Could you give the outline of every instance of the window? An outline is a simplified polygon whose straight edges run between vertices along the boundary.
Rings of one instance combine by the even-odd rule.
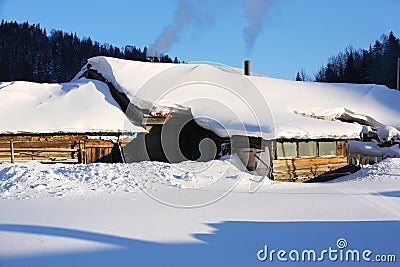
[[[309,142],[300,142],[298,143],[299,147],[299,157],[316,157],[317,155],[317,144],[315,141],[311,141]]]
[[[278,142],[277,145],[277,157],[280,158],[295,158],[297,155],[296,147],[296,143],[292,142],[286,142],[282,143]]]
[[[322,156],[336,156],[337,154],[337,143],[334,141],[330,141],[332,142],[319,142],[319,155]]]
[[[276,146],[277,152],[277,158],[280,159],[302,157],[318,157],[318,156],[322,157],[337,156],[337,142],[335,141],[305,141],[301,142],[276,142],[277,148]]]

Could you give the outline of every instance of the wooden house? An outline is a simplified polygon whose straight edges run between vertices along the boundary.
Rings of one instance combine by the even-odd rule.
[[[121,152],[121,136],[144,132],[144,128],[134,125],[128,121],[115,100],[113,100],[107,87],[101,84],[96,84],[92,81],[82,81],[78,83],[62,84],[43,84],[24,82],[14,82],[0,86],[0,104],[1,108],[0,127],[0,161],[21,162],[33,160],[45,163],[84,163],[107,162],[123,162],[124,158]]]
[[[130,161],[153,160],[169,162],[179,162],[185,160],[208,160],[217,158],[222,154],[229,153],[238,155],[248,170],[256,172],[278,181],[303,182],[330,179],[350,171],[346,143],[348,138],[331,138],[324,133],[324,123],[320,126],[321,132],[319,138],[294,138],[290,136],[282,136],[278,138],[264,139],[260,137],[238,135],[223,137],[219,136],[214,132],[201,126],[197,123],[189,109],[188,113],[172,112],[166,116],[158,116],[149,110],[141,109],[130,102],[126,94],[116,89],[121,87],[117,73],[113,74],[114,71],[118,71],[120,62],[124,72],[128,69],[127,63],[132,64],[132,71],[139,76],[142,70],[151,67],[145,63],[124,62],[113,59],[99,57],[92,60],[83,68],[77,78],[83,77],[101,81],[107,84],[114,98],[131,120],[139,120],[149,133],[141,135],[137,138],[124,143],[126,145],[125,154]],[[187,73],[192,73],[196,79],[196,70],[200,73],[219,71],[213,68],[207,69],[187,66]],[[240,91],[243,86],[241,78],[233,71],[229,77],[237,79],[238,83],[233,85],[233,89]],[[204,139],[212,143],[206,145],[205,153],[201,153],[200,145]],[[245,61],[244,75],[250,75],[250,62]],[[173,150],[172,154],[165,151],[166,147],[172,143]],[[357,131],[358,127],[348,124],[348,129]],[[161,144],[162,137],[171,140]],[[177,145],[172,142],[178,142],[180,153],[176,152]],[[130,83],[126,80],[122,83],[126,85]],[[129,87],[125,87],[122,91],[131,89]],[[163,69],[176,67],[167,66]],[[164,90],[158,86],[157,90]],[[265,88],[265,93],[270,89]],[[137,90],[133,86],[132,91]],[[145,98],[144,101],[152,101]],[[322,121],[316,121],[317,125]],[[297,113],[292,116],[299,116]],[[168,79],[168,75],[163,78]],[[150,77],[154,76],[145,74]]]
[[[233,140],[232,154],[236,152],[249,171],[255,171],[260,175],[268,176],[271,180],[290,182],[298,182],[319,181],[328,180],[345,174],[352,170],[349,163],[349,157],[346,144],[348,140],[320,139],[311,140],[291,139],[265,140],[258,138],[250,138],[251,141],[245,146],[237,144],[238,137],[234,137]]]
[[[126,115],[130,121],[140,121],[142,126],[148,132],[145,134],[139,134],[133,139],[125,138],[122,144],[123,153],[129,162],[134,162],[147,160],[167,162],[181,162],[187,160],[191,160],[206,161],[214,159],[220,154],[221,144],[230,138],[222,138],[213,132],[198,125],[194,119],[190,109],[177,111],[173,109],[168,113],[159,113],[146,109],[142,109],[131,102],[125,94],[118,91],[114,84],[108,80],[97,70],[89,64],[80,76],[89,79],[97,80],[107,84],[112,95]],[[212,140],[210,145],[201,141],[206,140]]]

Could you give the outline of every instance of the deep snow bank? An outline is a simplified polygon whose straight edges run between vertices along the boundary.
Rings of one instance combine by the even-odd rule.
[[[0,164],[0,198],[13,198],[21,199],[42,197],[61,197],[89,195],[104,192],[112,193],[117,192],[136,192],[143,189],[156,189],[162,186],[172,187],[178,189],[200,189],[219,181],[224,189],[224,180],[231,182],[243,184],[249,184],[254,175],[247,172],[239,159],[234,155],[221,160],[215,160],[208,162],[184,162],[176,164],[157,162],[144,162],[124,164],[91,164],[67,165],[63,164],[45,165],[34,161],[15,164],[6,163]]]

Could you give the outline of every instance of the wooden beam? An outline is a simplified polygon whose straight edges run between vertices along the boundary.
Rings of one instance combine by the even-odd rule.
[[[163,125],[165,122],[167,118],[165,117],[144,117],[142,121],[142,125]]]
[[[10,140],[10,151],[11,163],[14,163],[14,147],[13,140]]]
[[[121,159],[122,163],[126,163],[126,161],[125,156],[121,147],[119,143],[120,142],[117,143]]]
[[[75,164],[79,163],[77,159],[61,158],[50,158],[52,159],[47,159],[35,160],[35,161],[46,164],[57,163],[62,163]],[[23,158],[21,159],[19,158],[14,161],[16,162],[28,162],[32,160],[29,158]]]
[[[79,141],[79,146],[78,150],[79,148],[79,153],[78,162],[80,163],[84,163],[84,155],[82,147],[82,143],[83,142]]]
[[[78,152],[78,150],[76,149],[68,149],[46,148],[14,148],[14,144],[11,140],[10,142],[10,149],[0,149],[0,152],[7,152],[11,151],[12,155],[14,155],[14,152],[61,152],[59,153],[66,152]]]

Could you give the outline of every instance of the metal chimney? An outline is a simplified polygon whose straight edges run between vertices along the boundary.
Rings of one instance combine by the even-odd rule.
[[[249,76],[250,76],[250,60],[245,60],[244,63],[244,75]]]

